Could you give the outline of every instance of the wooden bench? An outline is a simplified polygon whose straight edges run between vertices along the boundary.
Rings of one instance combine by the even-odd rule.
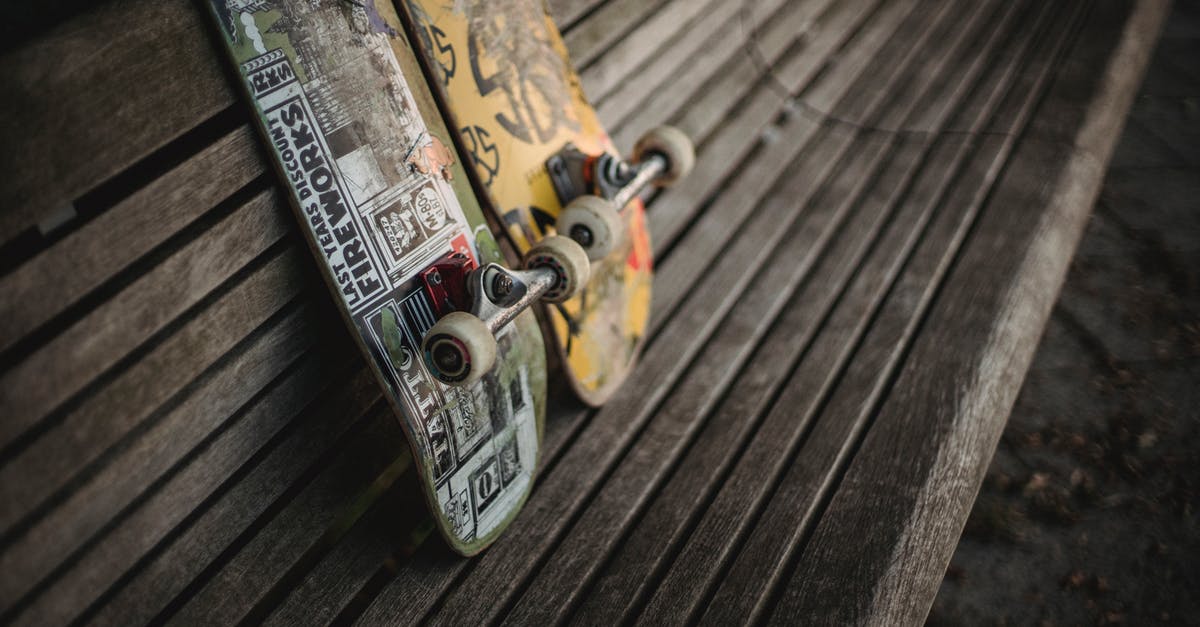
[[[475,559],[456,558],[432,532],[402,435],[338,317],[280,193],[198,3],[187,0],[104,0],[9,23],[25,28],[0,54],[0,143],[4,148],[0,226],[0,622],[23,625],[274,622],[584,622],[920,622],[930,606],[1042,331],[1167,8],[1161,0],[886,0],[559,0],[550,2],[590,94],[620,147],[652,125],[670,120],[697,138],[700,160],[687,184],[655,196],[649,204],[657,267],[651,336],[638,371],[604,409],[586,410],[555,385],[538,484],[523,513],[496,545]]]

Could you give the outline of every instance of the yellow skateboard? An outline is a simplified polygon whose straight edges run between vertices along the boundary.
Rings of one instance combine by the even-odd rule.
[[[631,370],[645,336],[651,304],[652,258],[643,205],[637,195],[647,184],[668,185],[685,175],[693,162],[692,145],[682,133],[668,127],[654,130],[637,143],[632,161],[621,160],[583,92],[560,34],[541,3],[533,0],[401,0],[413,46],[423,52],[425,73],[448,123],[459,130],[456,140],[462,155],[473,163],[472,182],[494,229],[522,255],[555,233],[568,236],[584,248],[590,261],[589,279],[579,296],[544,307],[549,342],[555,345],[571,386],[583,401],[596,407],[607,400]]]

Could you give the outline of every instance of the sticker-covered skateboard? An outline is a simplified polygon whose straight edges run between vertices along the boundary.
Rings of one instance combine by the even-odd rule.
[[[409,440],[424,491],[438,527],[453,549],[468,556],[487,546],[515,516],[530,491],[538,459],[544,413],[546,369],[544,345],[529,303],[568,297],[586,277],[586,253],[564,237],[532,253],[522,271],[503,267],[498,246],[487,225],[390,0],[347,2],[299,0],[210,0],[210,7],[254,109],[255,118],[326,281]],[[463,336],[475,348],[469,355],[457,349]],[[431,375],[428,363],[436,363],[447,385]]]
[[[691,143],[681,132],[665,127],[650,132],[637,143],[632,162],[620,159],[582,90],[560,34],[541,2],[534,0],[396,0],[404,11],[413,45],[422,51],[426,76],[442,107],[443,117],[458,130],[460,153],[474,164],[473,181],[484,208],[492,213],[493,225],[522,254],[553,234],[571,237],[585,248],[591,261],[589,282],[577,297],[545,307],[548,341],[555,345],[572,388],[584,402],[596,406],[604,403],[631,371],[646,333],[651,301],[652,255],[640,192],[647,184],[668,185],[687,174],[693,159]]]

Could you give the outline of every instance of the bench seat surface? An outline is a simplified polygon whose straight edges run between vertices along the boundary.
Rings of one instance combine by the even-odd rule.
[[[0,51],[3,206],[0,228],[0,621],[14,624],[269,623],[547,622],[920,622],[926,616],[1052,307],[1166,10],[1166,1],[904,0],[554,0],[550,4],[589,94],[617,144],[628,148],[644,129],[669,121],[697,140],[698,166],[686,182],[647,199],[657,269],[649,339],[636,372],[606,407],[587,410],[554,380],[540,476],[522,515],[493,547],[472,560],[453,556],[432,530],[403,437],[328,297],[197,2],[186,0],[108,0],[64,11]]]

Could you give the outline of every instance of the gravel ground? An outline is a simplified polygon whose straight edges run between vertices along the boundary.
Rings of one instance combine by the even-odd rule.
[[[1109,170],[1105,185],[1049,325],[927,622],[932,625],[1200,624],[1200,358],[1200,1],[1178,0]]]

